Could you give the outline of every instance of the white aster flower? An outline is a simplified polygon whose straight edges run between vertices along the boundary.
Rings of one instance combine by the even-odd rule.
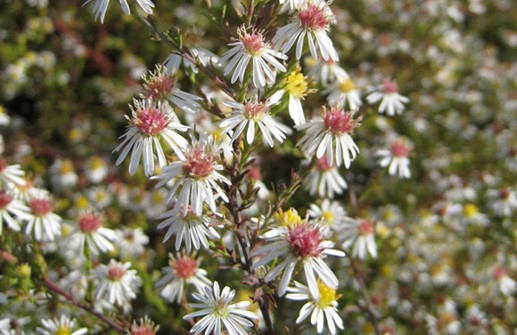
[[[412,148],[409,142],[403,138],[392,142],[389,149],[378,150],[377,155],[380,159],[379,163],[381,167],[388,167],[388,172],[390,175],[394,175],[398,174],[399,177],[404,178],[411,178],[411,173],[409,169],[410,162],[408,157],[412,149]]]
[[[346,256],[343,252],[332,248],[334,243],[328,240],[323,239],[321,228],[318,224],[311,221],[302,221],[299,217],[294,216],[278,228],[273,228],[261,237],[267,242],[252,253],[253,256],[263,256],[253,264],[254,269],[265,265],[279,257],[283,258],[274,268],[270,269],[264,279],[267,283],[272,280],[283,272],[278,288],[278,295],[281,296],[285,293],[288,285],[294,272],[295,268],[299,261],[303,264],[304,272],[311,292],[315,298],[319,297],[317,286],[316,276],[320,278],[326,285],[336,289],[338,285],[338,279],[329,267],[323,260],[327,255],[342,257]]]
[[[302,322],[310,316],[310,321],[312,325],[316,325],[317,333],[323,333],[325,321],[326,321],[330,334],[334,335],[337,331],[336,327],[340,329],[344,328],[342,320],[338,313],[337,307],[338,307],[336,290],[329,287],[319,280],[318,279],[317,284],[319,294],[319,298],[314,298],[307,287],[301,283],[295,282],[295,287],[290,287],[286,290],[289,292],[285,297],[289,299],[299,301],[308,301],[301,309],[296,322],[298,324]]]
[[[224,75],[226,76],[233,72],[230,83],[234,83],[238,80],[243,83],[245,75],[248,71],[246,71],[251,60],[252,63],[252,75],[254,87],[263,88],[267,84],[271,85],[275,82],[276,74],[275,70],[285,72],[286,68],[277,59],[286,60],[287,56],[280,52],[273,50],[265,40],[262,34],[253,31],[249,33],[244,29],[238,29],[239,41],[228,44],[233,47],[222,56],[217,64],[221,65],[228,62],[224,70]]]
[[[181,212],[185,217],[190,209],[195,215],[200,216],[203,210],[203,204],[206,203],[212,212],[216,212],[216,200],[220,197],[223,201],[228,202],[228,198],[219,183],[230,185],[229,179],[217,172],[223,169],[222,165],[218,163],[219,154],[222,149],[222,142],[215,143],[213,136],[203,137],[198,141],[185,149],[181,158],[162,169],[162,174],[156,177],[160,180],[156,187],[159,187],[169,184],[171,188],[168,199],[174,202],[173,212]]]
[[[52,242],[56,237],[61,235],[61,226],[62,218],[56,214],[52,212],[52,201],[49,194],[46,190],[38,189],[31,189],[30,198],[28,204],[32,214],[30,218],[28,218],[25,230],[25,235],[33,236],[36,241],[40,241],[44,239]]]
[[[308,75],[312,77],[317,81],[324,85],[328,85],[330,83],[343,81],[349,77],[347,71],[340,67],[338,63],[331,60],[330,59],[326,61],[322,60],[316,60],[311,57],[305,62],[309,68]]]
[[[26,182],[24,178],[24,172],[18,164],[12,165],[8,165],[4,159],[0,157],[0,186],[7,188],[18,186],[25,186]]]
[[[120,230],[116,230],[117,237],[114,242],[117,248],[122,259],[133,259],[137,258],[142,255],[145,251],[145,247],[149,242],[149,237],[143,232],[141,228],[136,228],[124,227]]]
[[[72,161],[68,159],[56,159],[54,163],[49,167],[50,179],[53,189],[58,190],[68,190],[76,186],[79,180],[79,178],[76,172]]]
[[[343,221],[346,216],[346,212],[342,205],[337,201],[331,201],[328,199],[324,199],[321,203],[321,205],[315,204],[311,204],[307,212],[310,218],[314,219],[318,219],[322,221],[328,228],[336,232],[341,230]]]
[[[189,128],[181,124],[169,104],[161,101],[155,102],[151,99],[141,100],[143,101],[134,100],[134,107],[130,106],[132,112],[132,116],[127,118],[130,126],[127,132],[121,136],[123,140],[112,152],[116,152],[123,149],[115,164],[120,165],[131,151],[131,157],[129,167],[129,172],[132,176],[136,171],[142,157],[146,176],[150,176],[154,174],[155,170],[155,154],[160,168],[166,165],[167,161],[161,144],[159,139],[164,139],[170,146],[177,156],[183,157],[182,151],[188,144],[187,140],[177,133],[186,131]]]
[[[308,81],[306,77],[301,73],[299,69],[296,69],[287,76],[285,80],[286,85],[283,91],[287,92],[289,96],[289,105],[288,103],[289,115],[296,125],[305,123],[305,117],[303,107],[301,102],[304,98],[309,92],[308,87]]]
[[[106,302],[111,305],[116,305],[121,308],[126,314],[131,309],[131,305],[130,301],[136,298],[136,294],[141,284],[141,280],[138,276],[135,270],[130,270],[131,264],[130,262],[121,263],[111,259],[108,265],[102,264],[98,265],[93,271],[94,272],[95,290],[95,297],[101,306]]]
[[[174,74],[168,71],[166,67],[160,64],[157,64],[154,71],[151,71],[149,74],[142,77],[144,84],[145,94],[140,94],[143,99],[149,98],[156,100],[168,99],[172,104],[187,113],[197,113],[201,108],[199,102],[201,98],[197,96],[179,89],[176,84],[176,78]]]
[[[320,158],[326,154],[328,164],[331,165],[335,164],[339,167],[344,162],[345,167],[349,168],[352,160],[354,160],[359,149],[351,137],[355,128],[360,125],[361,118],[353,119],[354,112],[345,111],[337,106],[331,106],[330,112],[323,108],[322,118],[318,118],[294,127],[298,130],[306,130],[305,134],[298,143],[298,144],[306,155],[311,155],[316,152],[316,158]]]
[[[488,196],[490,200],[490,206],[496,215],[503,217],[507,217],[511,216],[514,211],[517,210],[517,196],[515,192],[508,187],[504,187],[498,190],[488,190]]]
[[[197,251],[202,245],[205,249],[209,247],[208,241],[218,239],[221,237],[211,225],[210,218],[206,215],[196,215],[190,210],[184,215],[176,210],[172,209],[158,217],[158,219],[165,219],[158,225],[158,229],[169,227],[164,237],[163,242],[166,242],[171,236],[175,235],[175,249],[180,250],[183,240],[188,253],[190,252],[193,246]]]
[[[493,271],[493,275],[497,282],[500,291],[503,295],[508,296],[508,297],[513,295],[517,290],[517,283],[513,278],[509,277],[504,267],[500,266],[497,266]]]
[[[84,167],[84,172],[89,181],[94,184],[99,183],[104,180],[104,179],[108,174],[108,166],[105,159],[99,156],[92,156],[85,162]]]
[[[60,318],[48,319],[42,319],[41,323],[43,327],[39,327],[35,330],[39,333],[37,334],[48,335],[60,335],[64,334],[71,335],[82,335],[87,333],[88,329],[83,327],[75,330],[76,326],[76,319],[70,319],[70,317],[63,314]]]
[[[211,286],[211,282],[206,277],[207,273],[206,270],[199,268],[199,261],[195,256],[187,255],[183,255],[175,257],[170,252],[169,257],[169,265],[161,269],[163,277],[155,285],[160,289],[160,293],[163,298],[169,302],[175,302],[179,304],[184,295],[184,289],[187,284],[196,286],[197,291],[201,292],[206,286]]]
[[[101,24],[102,22],[103,24],[105,16],[110,0],[88,0],[84,2],[83,7],[93,1],[93,10],[96,21],[100,17]],[[155,6],[151,0],[136,0],[141,9],[148,14],[152,14],[153,10]],[[125,14],[130,15],[130,8],[127,0],[119,0],[120,5],[122,9]]]
[[[324,154],[321,158],[317,159],[315,164],[307,176],[303,181],[304,188],[309,191],[310,195],[314,196],[325,197],[332,199],[334,198],[335,194],[342,194],[343,192],[348,186],[344,178],[340,174],[338,168],[335,164],[329,165],[327,158]]]
[[[304,0],[279,0],[281,7],[279,12],[280,14],[285,12],[292,13],[301,5]]]
[[[319,59],[320,57],[324,60],[338,61],[338,55],[331,40],[327,34],[330,24],[335,21],[335,17],[326,1],[315,1],[309,0],[301,4],[297,9],[295,14],[292,18],[292,22],[279,29],[273,39],[273,43],[275,47],[285,53],[289,51],[296,42],[296,58],[300,59],[302,55],[304,45],[305,37],[307,37],[309,48],[311,55],[314,59]]]
[[[257,319],[256,314],[244,309],[251,304],[249,301],[242,301],[238,303],[231,304],[235,296],[235,290],[232,290],[228,287],[224,287],[221,292],[218,282],[214,282],[213,286],[206,286],[200,293],[194,293],[193,297],[200,302],[189,305],[200,310],[187,314],[183,319],[192,319],[198,317],[203,317],[191,328],[190,332],[196,335],[203,333],[208,334],[214,333],[220,335],[223,328],[230,334],[235,335],[248,335],[249,331],[255,324],[251,321]]]
[[[24,205],[22,201],[15,199],[13,193],[7,190],[0,190],[0,237],[2,234],[4,222],[11,229],[15,231],[20,231],[20,221],[25,220],[23,221],[31,219],[30,209]]]
[[[116,241],[117,235],[115,231],[111,229],[103,227],[103,223],[104,219],[100,213],[94,210],[87,210],[80,213],[77,220],[77,228],[69,237],[69,245],[77,250],[80,255],[84,255],[84,249],[86,245],[90,252],[94,255],[111,251],[114,249],[113,241]]]
[[[343,240],[343,248],[348,248],[353,245],[352,255],[362,260],[366,259],[368,252],[373,258],[377,258],[377,248],[374,233],[375,228],[373,223],[369,220],[365,219],[361,219],[357,220],[352,218],[345,217],[339,233],[340,240]]]
[[[265,102],[253,101],[248,101],[243,104],[233,101],[228,101],[224,104],[232,108],[232,112],[229,117],[221,121],[219,125],[223,129],[223,135],[231,131],[232,141],[234,141],[246,130],[245,138],[248,144],[252,144],[255,138],[256,126],[259,128],[264,140],[270,147],[274,147],[274,142],[273,137],[277,141],[281,143],[285,140],[286,136],[291,131],[289,128],[273,118],[269,113],[271,106],[277,104],[283,92],[279,91]]]
[[[396,114],[402,114],[405,108],[404,104],[409,102],[408,98],[399,94],[397,84],[389,79],[385,79],[383,85],[377,87],[375,91],[368,95],[366,98],[369,104],[374,104],[381,100],[378,111],[382,113],[386,112],[388,116],[393,116]]]
[[[323,91],[323,94],[329,94],[327,98],[327,102],[331,105],[338,105],[344,108],[348,107],[348,109],[353,110],[357,110],[362,104],[359,91],[354,83],[351,78],[345,78],[329,86]]]

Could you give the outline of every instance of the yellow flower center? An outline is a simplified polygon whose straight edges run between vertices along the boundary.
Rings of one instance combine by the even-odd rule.
[[[336,291],[327,286],[322,282],[318,280],[318,289],[320,294],[320,298],[318,302],[317,301],[317,306],[322,309],[323,309],[331,305],[336,299]]]
[[[85,196],[81,196],[75,200],[75,205],[74,205],[76,209],[80,210],[82,209],[86,209],[89,205],[89,201],[87,197]]]
[[[65,160],[64,162],[63,160],[60,168],[60,172],[63,174],[69,173],[73,172],[74,168],[72,162],[68,160]]]
[[[298,214],[296,210],[292,208],[285,212],[281,209],[275,214],[275,217],[279,225],[287,227],[291,227],[302,224],[302,219]]]
[[[71,334],[71,330],[66,326],[61,326],[56,330],[55,335],[69,335]]]
[[[329,211],[324,211],[322,214],[322,215],[324,219],[327,223],[332,223],[334,220],[334,215]]]
[[[102,168],[104,164],[102,159],[100,157],[94,156],[96,157],[92,157],[89,161],[89,165],[90,169],[94,170],[97,169]]]
[[[467,218],[471,218],[475,216],[479,213],[478,208],[473,204],[469,204],[471,203],[464,205],[464,214]]]
[[[353,81],[349,78],[347,78],[341,83],[339,87],[342,92],[347,93],[355,89],[355,85]]]
[[[164,193],[159,190],[155,190],[152,194],[151,198],[153,204],[160,204],[164,202],[165,198]]]
[[[308,91],[308,84],[306,79],[300,71],[296,70],[289,74],[289,75],[286,79],[286,88],[289,93],[293,96],[297,98],[301,98],[307,95]]]

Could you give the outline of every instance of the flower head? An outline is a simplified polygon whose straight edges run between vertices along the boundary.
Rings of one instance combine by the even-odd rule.
[[[179,303],[184,296],[184,289],[187,283],[188,284],[194,285],[198,291],[202,291],[205,286],[210,286],[210,281],[206,278],[207,272],[199,267],[199,260],[191,255],[179,255],[175,257],[173,254],[169,254],[169,266],[162,268],[162,273],[163,277],[156,283],[156,286],[161,289],[161,296],[169,302],[175,302]]]
[[[354,244],[352,255],[365,260],[368,252],[373,258],[377,258],[377,248],[374,235],[375,229],[374,223],[370,220],[366,219],[360,219],[358,220],[346,217],[344,220],[341,231],[339,232],[340,238],[343,242],[343,247],[347,248]]]
[[[159,325],[155,325],[155,323],[146,316],[142,317],[138,321],[134,320],[129,330],[128,335],[155,335],[159,329]]]
[[[292,216],[296,220],[272,229],[261,237],[269,243],[260,247],[251,254],[254,256],[262,256],[258,261],[253,264],[255,268],[262,266],[269,263],[278,257],[284,257],[284,260],[280,262],[272,269],[267,274],[265,278],[266,282],[270,281],[283,272],[278,289],[278,295],[282,296],[285,292],[293,274],[297,263],[300,262],[303,264],[305,275],[311,291],[316,298],[318,296],[316,280],[316,275],[329,286],[336,288],[338,284],[337,278],[323,260],[328,255],[344,257],[344,253],[338,250],[332,249],[333,245],[331,241],[324,240],[321,228],[317,223],[305,220],[301,221]]]
[[[224,70],[224,76],[228,75],[232,73],[231,82],[233,83],[238,80],[243,83],[246,71],[251,60],[252,68],[253,83],[255,87],[260,88],[264,87],[275,82],[276,75],[275,70],[285,72],[286,68],[280,63],[278,59],[283,60],[287,59],[287,56],[270,48],[269,43],[266,42],[262,34],[252,30],[250,34],[246,29],[242,28],[238,30],[239,41],[229,44],[232,48],[223,55],[218,63],[221,64],[228,62]]]
[[[379,113],[384,113],[386,110],[387,116],[393,116],[396,114],[402,114],[405,108],[404,104],[408,103],[409,101],[408,97],[403,96],[398,93],[398,87],[396,83],[390,79],[386,78],[383,84],[377,87],[376,87],[375,91],[370,94],[366,97],[368,103],[373,104],[379,101],[381,101],[379,108]]]
[[[410,162],[408,157],[410,153],[412,148],[410,143],[403,138],[392,142],[389,149],[380,150],[376,153],[381,159],[379,163],[382,167],[389,167],[388,171],[390,175],[394,175],[398,173],[399,177],[404,178],[411,178],[411,173],[409,167]]]
[[[335,163],[329,165],[326,155],[321,156],[323,157],[317,159],[314,165],[303,182],[304,187],[308,190],[311,195],[316,195],[333,199],[335,194],[341,194],[348,186],[345,180],[341,175]]]
[[[32,215],[28,220],[25,230],[26,235],[31,235],[32,232],[36,241],[42,241],[44,238],[50,241],[54,240],[57,236],[61,235],[61,224],[62,220],[61,217],[52,212],[53,208],[52,201],[49,194],[46,190],[38,189],[33,189],[30,194],[29,207],[31,209]]]
[[[273,45],[284,53],[288,52],[296,42],[296,58],[301,59],[305,37],[307,37],[310,52],[313,58],[327,60],[337,61],[339,57],[335,49],[331,40],[327,35],[330,24],[334,22],[335,18],[326,1],[315,1],[309,0],[300,5],[292,18],[292,22],[279,29],[273,39]]]
[[[241,335],[248,335],[248,329],[254,326],[252,320],[257,319],[257,316],[244,308],[250,305],[250,301],[242,301],[238,303],[232,304],[236,292],[225,286],[221,292],[218,282],[214,282],[212,286],[205,286],[201,292],[192,295],[200,303],[191,304],[191,306],[200,310],[185,315],[183,319],[191,319],[203,316],[192,328],[190,332],[197,335],[203,333],[208,334],[213,331],[216,334],[221,334],[221,330],[224,329],[230,334]]]
[[[44,319],[41,321],[43,328],[38,327],[37,330],[39,334],[46,335],[82,335],[87,333],[89,329],[85,328],[76,329],[76,323],[75,319],[72,319],[64,314],[59,317],[61,318],[48,319]]]
[[[326,154],[328,164],[331,165],[335,162],[338,167],[344,162],[346,168],[349,168],[351,162],[359,151],[351,136],[355,128],[359,126],[361,118],[355,119],[354,112],[345,111],[337,106],[332,106],[329,112],[324,108],[322,118],[309,121],[307,123],[296,126],[297,130],[307,130],[306,133],[298,143],[301,147],[305,154],[310,155],[316,152],[316,157],[319,158]]]
[[[120,137],[124,139],[112,152],[116,152],[123,149],[116,162],[117,165],[121,164],[131,151],[131,157],[129,167],[129,172],[132,176],[136,171],[142,156],[145,174],[149,176],[153,175],[155,171],[155,160],[154,155],[156,154],[159,167],[166,165],[166,157],[159,139],[164,139],[178,156],[183,157],[183,150],[188,144],[187,140],[177,133],[186,131],[188,127],[181,125],[177,117],[168,103],[159,101],[155,102],[150,99],[138,101],[136,99],[132,108],[132,116],[127,118],[130,126],[127,132]]]
[[[222,143],[216,142],[212,136],[202,138],[185,149],[180,159],[163,168],[162,173],[156,178],[160,180],[156,187],[160,187],[166,184],[170,185],[169,199],[173,200],[174,206],[172,211],[176,213],[180,211],[184,217],[190,210],[199,217],[202,213],[204,203],[207,204],[212,212],[216,212],[216,204],[215,200],[220,197],[223,201],[227,202],[228,198],[221,187],[219,183],[230,184],[229,179],[217,172],[223,169],[222,165],[218,163],[218,155],[222,148]]]
[[[93,10],[96,21],[100,17],[101,24],[103,23],[107,10],[110,0],[88,0],[84,2],[83,6],[93,2]],[[155,6],[151,0],[136,0],[141,9],[148,14],[152,14],[153,10]],[[124,13],[128,15],[130,14],[130,8],[127,0],[119,0],[120,5]]]
[[[288,299],[307,302],[301,309],[298,317],[296,321],[297,324],[301,323],[311,315],[310,321],[312,325],[316,325],[317,332],[322,334],[325,321],[326,321],[330,334],[334,335],[337,331],[336,327],[343,330],[343,323],[337,309],[337,298],[336,290],[331,288],[323,283],[322,281],[318,280],[317,287],[319,294],[317,299],[312,295],[307,287],[301,283],[295,282],[295,287],[290,287],[287,289],[289,293],[286,296]]]

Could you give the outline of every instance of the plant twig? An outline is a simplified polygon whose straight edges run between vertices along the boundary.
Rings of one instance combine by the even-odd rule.
[[[78,307],[95,316],[100,319],[106,323],[112,328],[122,334],[126,334],[126,328],[113,320],[109,319],[96,309],[89,305],[76,300],[71,294],[65,291],[55,283],[48,278],[44,278],[42,284],[49,289],[54,292],[60,295],[72,304]]]

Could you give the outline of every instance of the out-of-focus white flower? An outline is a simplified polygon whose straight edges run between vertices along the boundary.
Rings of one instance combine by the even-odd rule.
[[[175,257],[170,252],[169,257],[169,265],[161,269],[163,277],[155,284],[160,290],[162,297],[169,302],[174,302],[179,303],[184,296],[184,289],[187,283],[196,286],[197,291],[201,292],[205,286],[211,286],[211,282],[206,277],[207,273],[206,270],[199,268],[199,260],[190,255],[183,255]]]
[[[507,187],[504,187],[498,190],[489,190],[488,195],[490,199],[490,206],[495,213],[499,216],[507,217],[511,216],[514,211],[517,210],[517,197],[514,191]]]
[[[163,242],[166,242],[171,236],[175,236],[175,249],[180,250],[183,240],[188,253],[192,248],[199,249],[202,245],[205,249],[209,247],[209,240],[219,239],[220,236],[210,223],[210,218],[206,215],[196,215],[190,210],[184,215],[176,210],[173,209],[159,216],[158,219],[165,219],[158,225],[158,229],[169,227],[164,237]]]
[[[102,264],[98,265],[94,270],[95,292],[96,299],[99,305],[103,305],[103,301],[108,303],[110,305],[116,305],[121,308],[122,308],[125,313],[129,312],[131,308],[131,300],[135,299],[138,289],[141,285],[141,280],[138,276],[135,270],[130,270],[131,264],[130,262],[121,263],[111,259],[108,265]]]
[[[319,280],[318,279],[317,284],[319,294],[319,298],[314,298],[307,287],[301,283],[295,282],[295,287],[290,287],[287,289],[288,293],[285,298],[298,301],[308,301],[302,307],[296,322],[298,324],[302,322],[310,316],[310,321],[312,325],[316,325],[316,329],[318,333],[323,333],[325,321],[326,322],[329,332],[333,335],[337,333],[337,328],[342,329],[344,328],[342,320],[338,313],[337,306],[338,307],[336,290],[329,287]]]
[[[199,70],[198,67],[187,58],[182,56],[177,53],[173,52],[166,59],[163,64],[167,70],[171,73],[177,73],[182,63],[184,68],[190,68],[193,72],[197,74]],[[196,48],[193,47],[189,49],[190,53],[198,62],[201,66],[205,67],[210,64],[216,64],[220,58],[210,51],[206,49],[198,47]]]
[[[189,128],[181,124],[171,107],[167,102],[158,101],[157,103],[150,99],[141,101],[134,100],[134,107],[131,105],[132,113],[131,118],[127,117],[130,124],[128,131],[120,137],[124,140],[112,151],[116,152],[123,149],[115,164],[120,165],[131,151],[131,157],[129,167],[129,172],[132,176],[136,171],[142,157],[146,176],[152,176],[155,172],[155,154],[160,168],[166,165],[167,161],[161,144],[159,139],[164,139],[169,145],[176,155],[183,157],[182,150],[188,145],[188,141],[177,133],[186,131]]]
[[[173,201],[173,212],[181,212],[184,217],[190,211],[199,216],[202,214],[203,204],[206,203],[212,212],[216,213],[216,200],[220,197],[223,201],[228,202],[228,198],[219,183],[230,184],[229,179],[217,172],[223,169],[222,165],[218,163],[218,156],[222,149],[223,143],[215,141],[212,136],[203,137],[185,149],[181,158],[162,168],[162,174],[156,177],[159,181],[156,187],[161,187],[167,184],[171,187],[169,194],[169,199]]]
[[[124,227],[120,230],[116,230],[118,237],[114,241],[114,242],[118,249],[121,259],[133,259],[138,257],[142,255],[145,251],[145,247],[149,242],[149,237],[143,232],[141,228],[136,228]]]
[[[293,46],[296,42],[296,58],[300,59],[302,55],[305,38],[307,39],[311,56],[315,59],[331,60],[335,62],[338,61],[339,57],[333,45],[332,40],[328,37],[327,32],[331,23],[335,22],[335,17],[326,1],[313,1],[309,0],[302,3],[297,9],[295,14],[292,18],[292,22],[280,28],[277,32],[273,39],[273,45],[284,53],[287,53]]]
[[[106,161],[102,157],[98,156],[92,156],[85,162],[84,167],[84,171],[86,176],[90,182],[95,183],[100,183],[107,176],[108,172],[108,167]]]
[[[93,1],[93,10],[96,21],[100,17],[101,23],[104,23],[105,16],[110,0],[88,0],[84,2],[83,6],[87,5]],[[153,10],[155,6],[151,0],[136,0],[141,9],[148,14],[152,14]],[[120,5],[122,9],[125,14],[130,15],[130,8],[127,0],[119,0]]]
[[[408,157],[412,149],[411,145],[407,140],[403,139],[399,139],[393,142],[392,142],[389,149],[383,149],[377,151],[377,155],[380,159],[379,163],[381,167],[388,167],[388,171],[390,175],[398,174],[399,177],[404,178],[411,178],[411,173],[409,167],[410,162]]]
[[[307,176],[303,181],[304,188],[307,189],[312,196],[317,195],[320,197],[325,197],[333,199],[335,194],[341,194],[348,186],[344,178],[340,174],[338,169],[335,164],[330,165],[325,154],[321,158],[317,159],[315,164]]]
[[[393,81],[389,79],[385,79],[383,85],[376,87],[375,91],[368,95],[366,98],[369,104],[374,104],[381,100],[379,108],[379,113],[383,113],[386,112],[388,116],[393,116],[396,114],[402,114],[405,108],[404,104],[409,102],[408,98],[399,94],[397,84]]]
[[[23,186],[27,183],[24,178],[25,174],[18,164],[12,165],[8,165],[4,159],[0,157],[0,186],[7,188],[18,186]]]
[[[111,229],[103,227],[103,219],[102,214],[94,210],[88,210],[80,213],[77,220],[77,229],[67,238],[69,239],[70,247],[74,248],[78,251],[80,255],[84,255],[84,249],[86,245],[91,253],[95,255],[112,251],[114,247],[113,243],[117,237],[117,235],[115,231]]]
[[[353,245],[352,255],[362,260],[366,259],[368,252],[373,258],[377,258],[377,248],[374,234],[375,228],[373,222],[367,219],[361,219],[357,220],[352,218],[347,217],[344,220],[339,236],[343,243],[343,248],[348,248]]]
[[[343,221],[346,217],[346,212],[342,205],[337,201],[331,201],[328,199],[324,199],[321,203],[321,205],[315,204],[311,204],[307,212],[310,218],[317,220],[321,220],[327,227],[333,231],[337,232],[341,231]]]
[[[160,64],[157,64],[154,71],[149,72],[149,74],[142,77],[144,84],[145,94],[141,94],[142,99],[146,100],[147,99],[158,100],[167,99],[175,106],[187,113],[195,113],[199,111],[201,107],[199,103],[200,97],[181,90],[177,87],[175,74],[168,71],[166,67]]]
[[[77,173],[75,171],[74,166],[72,161],[67,159],[57,159],[49,168],[51,182],[53,187],[58,190],[64,190],[72,188],[76,186],[79,180]]]
[[[20,230],[20,221],[27,220],[31,218],[30,209],[26,206],[19,200],[14,198],[12,191],[4,190],[0,189],[0,237],[2,234],[4,221],[11,230],[18,231]]]
[[[350,76],[348,74],[344,69],[340,67],[338,63],[331,60],[324,61],[322,60],[316,60],[310,57],[306,63],[309,68],[308,75],[312,77],[317,81],[324,85],[328,85],[330,83],[343,81]]]
[[[238,79],[242,84],[250,61],[252,62],[252,77],[254,86],[258,88],[262,88],[275,82],[276,74],[275,70],[285,72],[286,68],[280,63],[278,59],[282,60],[286,60],[287,56],[280,52],[273,50],[265,40],[262,34],[254,31],[249,33],[244,29],[238,29],[239,41],[228,44],[233,47],[221,57],[218,63],[221,65],[228,62],[224,70],[224,76],[228,75],[233,72],[231,79],[231,83],[235,83]]]
[[[278,103],[283,93],[282,91],[278,91],[269,99],[265,102],[261,102],[256,100],[246,102],[243,104],[233,101],[228,101],[224,104],[232,108],[232,112],[230,116],[222,120],[219,126],[224,128],[223,135],[231,131],[231,137],[234,142],[246,129],[246,142],[251,145],[255,139],[256,125],[259,128],[264,140],[270,147],[274,146],[273,138],[277,141],[281,143],[285,140],[287,134],[291,132],[289,128],[273,118],[269,113],[270,107]]]
[[[30,194],[30,199],[28,203],[29,207],[31,210],[32,214],[30,218],[28,218],[25,230],[25,235],[33,236],[36,241],[41,241],[44,239],[52,242],[56,237],[61,235],[61,226],[62,218],[56,214],[52,212],[52,201],[50,195],[46,190],[38,189],[33,189]]]
[[[500,266],[497,266],[493,271],[493,275],[495,279],[496,279],[500,290],[502,294],[506,296],[510,296],[516,292],[517,290],[517,282],[507,275],[507,273],[504,267]]]
[[[255,250],[252,255],[262,257],[253,264],[254,269],[265,265],[280,257],[284,258],[274,268],[270,269],[264,279],[267,283],[272,280],[283,272],[278,288],[278,295],[281,296],[285,293],[288,285],[294,272],[296,266],[300,260],[303,265],[304,271],[311,293],[315,298],[319,298],[316,279],[317,275],[328,287],[337,288],[339,282],[336,276],[323,260],[328,255],[343,257],[346,255],[340,250],[332,249],[334,243],[328,240],[324,240],[320,225],[311,221],[302,221],[299,217],[295,216],[295,220],[289,220],[282,225],[265,233],[262,237],[267,243]]]
[[[322,114],[322,118],[318,118],[294,127],[298,130],[306,130],[305,134],[298,143],[302,150],[307,155],[311,155],[315,153],[317,158],[320,158],[326,154],[328,164],[331,165],[335,164],[339,167],[344,162],[345,167],[349,168],[352,160],[354,160],[359,149],[351,137],[355,128],[360,125],[361,118],[354,119],[354,112],[348,112],[337,106],[332,106],[329,112],[324,108]]]
[[[336,82],[333,84],[328,86],[323,92],[323,94],[329,94],[327,98],[327,102],[331,105],[336,105],[353,110],[357,110],[362,104],[359,91],[356,87],[352,79],[348,77]]]
[[[74,330],[76,327],[76,323],[75,319],[70,319],[70,317],[66,315],[62,314],[60,318],[48,319],[42,319],[41,323],[43,327],[39,327],[35,330],[37,330],[38,334],[47,335],[59,335],[63,334],[76,335],[82,335],[87,333],[88,329],[84,327]]]
[[[218,282],[214,282],[212,286],[205,286],[201,292],[192,295],[200,303],[191,304],[191,306],[200,310],[185,315],[182,319],[192,319],[198,317],[203,317],[191,328],[190,332],[196,335],[203,333],[208,334],[213,332],[216,334],[222,334],[220,330],[225,329],[229,334],[238,335],[248,335],[249,329],[255,325],[251,320],[257,319],[256,314],[244,309],[251,304],[249,301],[242,301],[238,303],[232,304],[235,294],[235,290],[232,290],[228,287],[224,287],[221,292]]]

